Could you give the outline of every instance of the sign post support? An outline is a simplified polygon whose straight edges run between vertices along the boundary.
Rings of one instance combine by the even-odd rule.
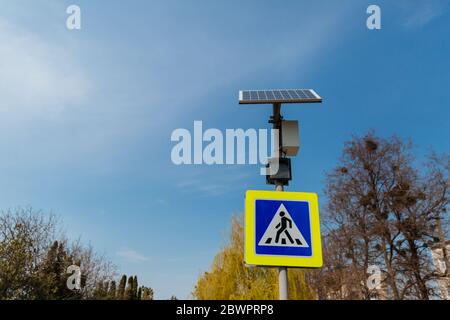
[[[289,300],[289,295],[288,278],[288,274],[287,267],[280,267],[278,268],[279,288],[279,300]],[[284,188],[282,184],[278,184],[276,187],[276,191],[284,191]]]
[[[288,275],[287,267],[280,266],[282,267],[278,267],[279,296],[279,300],[289,300]],[[279,132],[278,137],[279,135],[279,149],[277,153],[280,157],[282,151],[281,149],[283,145],[282,143],[281,124],[282,117],[281,114],[281,104],[273,104],[273,115],[272,119],[273,123],[273,128]],[[284,187],[282,183],[277,182],[276,185],[275,190],[280,192],[284,192]]]
[[[295,89],[291,90],[273,90],[239,91],[239,104],[273,104],[273,114],[269,121],[278,134],[278,150],[275,150],[275,159],[279,165],[283,162],[283,169],[280,173],[269,173],[266,177],[266,183],[275,185],[275,192],[266,191],[246,191],[246,231],[245,262],[252,265],[278,266],[279,300],[289,300],[288,275],[288,266],[295,267],[313,267],[318,268],[322,266],[322,258],[319,217],[317,195],[310,193],[283,192],[291,177],[291,163],[288,157],[297,155],[299,145],[298,138],[290,139],[293,135],[298,135],[298,126],[283,125],[283,119],[281,115],[281,103],[318,103],[322,102],[322,98],[312,89]],[[283,146],[283,127],[286,131],[287,147]],[[268,167],[270,172],[272,168],[269,161]]]

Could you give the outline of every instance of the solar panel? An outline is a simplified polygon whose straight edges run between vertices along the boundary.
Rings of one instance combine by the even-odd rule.
[[[284,89],[280,90],[244,90],[239,92],[239,104],[264,104],[287,103],[318,103],[322,102],[322,98],[312,89]]]

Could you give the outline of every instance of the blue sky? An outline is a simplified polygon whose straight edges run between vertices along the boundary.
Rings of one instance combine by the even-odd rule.
[[[50,1],[0,0],[0,150],[0,208],[30,205],[60,215],[69,236],[89,242],[118,266],[121,273],[138,274],[141,280],[155,289],[157,298],[167,298],[174,294],[181,298],[188,298],[198,276],[209,267],[216,252],[225,244],[230,217],[242,212],[245,189],[270,189],[259,174],[259,166],[174,166],[170,160],[172,130],[179,128],[192,129],[194,120],[202,120],[205,128],[266,128],[270,106],[241,107],[236,103],[239,89],[294,88],[313,88],[325,98],[322,105],[283,107],[284,118],[299,119],[301,127],[302,149],[293,162],[294,180],[288,190],[322,192],[325,172],[336,164],[345,141],[372,128],[385,137],[394,134],[414,140],[416,154],[420,157],[429,151],[448,152],[450,132],[450,14],[448,1],[256,1],[102,1],[98,0]],[[82,31],[70,31],[65,28],[66,9],[69,4],[78,4],[82,11]],[[368,4],[379,4],[382,11],[382,30],[371,31],[366,28]]]

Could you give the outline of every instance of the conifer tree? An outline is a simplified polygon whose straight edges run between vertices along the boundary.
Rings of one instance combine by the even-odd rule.
[[[136,274],[133,278],[132,295],[132,299],[136,300],[138,297],[138,280]]]
[[[125,295],[125,299],[128,300],[133,300],[133,286],[134,288],[133,282],[134,284],[133,278],[131,275],[128,279],[127,284]]]
[[[117,291],[117,296],[116,298],[120,300],[121,299],[125,299],[125,289],[126,287],[127,279],[126,275],[122,275],[119,285],[118,292]]]
[[[108,298],[108,299],[115,300],[116,298],[116,283],[113,279],[113,281],[111,281],[111,283],[109,287]]]

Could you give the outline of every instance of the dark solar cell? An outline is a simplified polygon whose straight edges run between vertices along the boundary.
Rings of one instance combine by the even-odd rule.
[[[275,96],[273,92],[274,91],[271,91],[267,90],[266,92],[265,90],[268,100],[275,100]]]
[[[296,90],[296,91],[300,98],[305,99],[308,97],[305,95],[304,90]]]
[[[283,97],[283,99],[287,100],[291,100],[291,98],[286,90],[282,90],[280,91]]]
[[[305,94],[306,94],[308,98],[313,99],[317,98],[312,94],[313,93],[309,90],[305,90]]]
[[[266,91],[258,91],[258,94],[259,100],[267,100],[267,98],[265,92]]]
[[[298,99],[300,98],[297,93],[293,90],[288,90],[289,93],[293,99]]]
[[[274,94],[277,100],[282,100],[283,98],[283,97],[280,92],[281,91],[275,90],[274,89]]]

